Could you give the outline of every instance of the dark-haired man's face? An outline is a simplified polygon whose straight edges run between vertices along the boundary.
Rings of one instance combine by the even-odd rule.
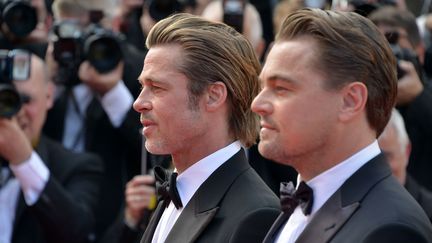
[[[341,99],[338,91],[329,91],[324,88],[325,77],[313,66],[316,59],[316,50],[315,43],[310,39],[303,39],[275,43],[269,54],[260,76],[263,88],[252,104],[252,110],[261,116],[261,125],[259,151],[263,156],[276,161],[293,165],[300,159],[318,153],[322,153],[331,140],[332,134],[337,123],[337,114]]]

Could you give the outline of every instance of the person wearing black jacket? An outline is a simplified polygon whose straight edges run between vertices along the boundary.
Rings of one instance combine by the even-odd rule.
[[[45,120],[47,110],[52,105],[53,85],[48,81],[42,60],[34,55],[31,58],[30,79],[14,82],[18,92],[24,97],[22,107],[18,113],[12,118],[0,118],[0,156],[4,159],[1,170],[2,176],[0,191],[0,242],[13,243],[81,243],[88,242],[89,235],[93,232],[95,224],[95,210],[97,206],[100,186],[103,171],[102,162],[97,155],[86,153],[75,153],[66,149],[60,144],[55,142],[41,134],[42,126]]]
[[[72,80],[73,85],[57,85],[58,90],[53,107],[48,114],[47,121],[44,127],[44,132],[50,137],[75,151],[86,151],[98,154],[103,160],[105,169],[97,213],[97,223],[95,239],[97,240],[106,229],[115,219],[121,208],[124,197],[124,187],[127,181],[140,172],[140,164],[142,145],[142,136],[139,132],[140,126],[138,116],[132,109],[133,98],[139,93],[139,86],[136,80],[142,67],[143,56],[129,45],[122,45],[122,59],[114,68],[106,72],[101,72],[87,59],[80,63],[76,71],[76,79]],[[53,13],[58,24],[64,21],[73,21],[80,23],[82,28],[90,26],[90,17],[93,10],[104,10],[104,18],[99,22],[104,23],[109,22],[109,4],[105,1],[82,1],[60,0],[53,3]],[[59,61],[54,56],[57,51],[55,41],[49,43],[46,57],[51,77],[61,78]],[[107,33],[111,30],[105,26]]]

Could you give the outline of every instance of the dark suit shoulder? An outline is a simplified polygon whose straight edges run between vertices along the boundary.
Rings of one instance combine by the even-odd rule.
[[[226,233],[220,235],[222,242],[262,242],[268,230],[276,219],[280,212],[280,204],[279,200],[273,192],[261,179],[251,167],[245,171],[235,180],[226,193],[220,204],[220,208],[217,217],[224,221],[224,229],[221,231]]]
[[[103,164],[101,159],[98,155],[91,153],[87,152],[77,153],[72,151],[65,148],[58,142],[44,136],[41,140],[37,150],[42,159],[57,178],[62,178],[67,175],[72,171],[81,170],[89,170],[98,172],[102,172],[103,168]]]
[[[408,242],[425,243],[430,243],[431,239],[426,238],[426,236],[421,234],[411,225],[407,225],[402,223],[395,222],[393,223],[385,224],[379,227],[374,229],[366,238],[363,242],[366,243],[404,243]]]
[[[432,242],[432,227],[428,219],[423,211],[418,204],[400,184],[391,175],[378,183],[373,187],[361,201],[359,208],[346,223],[346,224],[336,236],[335,242],[344,242],[347,236],[359,242]],[[409,239],[413,240],[407,241],[397,241],[400,239]],[[426,241],[418,241],[412,239],[428,239]]]
[[[248,201],[244,207],[250,207],[252,210],[257,207],[271,207],[279,209],[280,207],[280,203],[279,199],[252,168],[250,168],[243,172],[233,183],[227,192],[225,200],[231,200],[235,201],[239,199],[241,204],[245,204],[245,201]],[[238,195],[242,195],[241,199]]]

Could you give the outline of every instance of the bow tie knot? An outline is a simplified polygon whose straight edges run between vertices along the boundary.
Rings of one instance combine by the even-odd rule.
[[[154,170],[156,182],[156,190],[157,194],[164,202],[166,207],[168,207],[169,203],[172,201],[175,207],[178,209],[183,207],[178,191],[176,185],[176,180],[178,173],[174,172],[170,174],[165,171],[162,167],[156,166]]]
[[[313,190],[306,183],[301,181],[296,191],[292,182],[287,183],[283,181],[280,186],[280,192],[281,204],[283,212],[291,214],[299,204],[302,210],[305,215],[309,215],[311,213],[313,202]]]

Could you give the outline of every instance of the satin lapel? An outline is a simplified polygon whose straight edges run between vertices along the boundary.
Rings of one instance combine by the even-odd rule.
[[[324,205],[314,216],[314,217],[304,230],[295,243],[310,243],[308,242],[321,243],[328,242],[332,237],[344,224],[356,210],[361,204],[358,202],[353,203],[342,208],[341,201],[341,196],[340,191],[337,191]]]
[[[303,243],[315,242],[313,243],[329,242],[331,238],[335,235],[356,210],[360,207],[362,199],[366,196],[373,186],[385,178],[391,176],[391,170],[387,163],[383,154],[380,154],[364,165],[350,177],[345,182],[328,200],[316,213],[311,221],[306,227],[296,242]]]
[[[160,219],[166,207],[165,206],[163,202],[161,200],[158,205],[150,220],[146,229],[140,242],[141,243],[149,243],[151,242],[157,226]]]
[[[211,221],[217,212],[219,207],[212,208],[204,212],[196,213],[196,208],[195,201],[191,200],[187,207],[185,208],[167,237],[165,243],[176,243],[181,242],[185,243],[194,242],[201,233]],[[182,223],[176,223],[180,221]]]
[[[269,231],[265,237],[263,241],[263,243],[269,243],[274,242],[276,236],[279,231],[284,224],[285,223],[286,223],[290,216],[289,214],[285,213],[281,213],[271,227]]]
[[[247,161],[244,150],[242,149],[217,169],[199,188],[186,206],[174,225],[165,242],[168,243],[176,243],[180,242],[185,243],[192,242],[197,239],[216,214],[220,206],[220,203],[231,185],[240,174],[249,169],[252,169]]]

